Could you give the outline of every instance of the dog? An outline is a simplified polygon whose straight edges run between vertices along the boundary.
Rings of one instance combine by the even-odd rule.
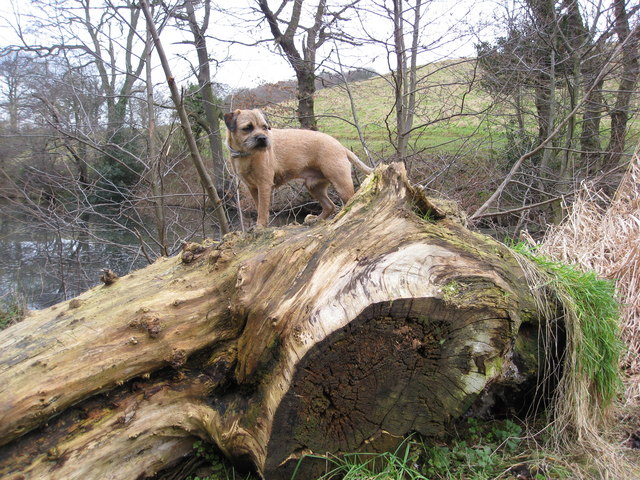
[[[329,135],[316,131],[296,129],[280,129],[272,128],[264,114],[259,110],[238,110],[224,115],[224,120],[227,127],[227,145],[230,151],[232,167],[249,190],[258,211],[257,228],[267,227],[272,193],[273,189],[295,178],[303,179],[306,188],[322,207],[322,212],[318,217],[305,219],[306,224],[329,217],[335,210],[335,206],[327,194],[328,188],[331,183],[344,203],[354,195],[354,188],[351,176],[351,164],[368,174],[374,171],[337,140]]]

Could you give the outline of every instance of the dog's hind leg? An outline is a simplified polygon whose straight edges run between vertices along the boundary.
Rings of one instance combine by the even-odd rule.
[[[343,177],[332,182],[335,189],[338,194],[345,204],[354,194],[354,188],[352,180],[349,172],[349,177]]]
[[[346,161],[336,162],[331,169],[326,169],[323,173],[327,179],[331,182],[342,201],[345,203],[354,195],[354,187],[351,175],[351,166],[349,162],[345,160]]]
[[[323,178],[307,177],[305,180],[305,185],[311,195],[322,205],[322,211],[318,218],[319,219],[325,219],[331,215],[334,212],[336,207],[327,194],[330,183],[329,181]]]

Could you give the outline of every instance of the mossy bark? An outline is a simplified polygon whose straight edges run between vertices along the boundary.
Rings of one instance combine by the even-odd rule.
[[[335,219],[313,227],[295,226],[253,234],[227,236],[222,244],[187,247],[181,257],[163,259],[108,286],[97,287],[72,300],[32,314],[30,318],[0,335],[0,477],[12,479],[145,478],[183,458],[196,436],[215,443],[234,462],[254,469],[266,478],[287,478],[303,454],[390,449],[412,430],[435,437],[473,406],[490,404],[493,391],[517,390],[535,378],[536,311],[522,272],[507,248],[465,228],[460,219],[410,186],[401,164],[380,167]],[[309,476],[317,464],[302,462]]]

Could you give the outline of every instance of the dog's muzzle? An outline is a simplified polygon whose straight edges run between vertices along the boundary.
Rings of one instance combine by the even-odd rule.
[[[264,148],[268,147],[269,143],[269,139],[266,135],[260,134],[261,135],[256,135],[253,139],[254,148]]]

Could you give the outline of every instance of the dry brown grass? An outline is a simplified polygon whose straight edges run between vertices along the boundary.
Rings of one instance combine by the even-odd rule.
[[[621,317],[621,333],[628,350],[623,359],[623,366],[632,374],[640,373],[640,157],[636,153],[617,191],[611,199],[588,185],[584,185],[564,222],[549,229],[541,243],[538,252],[548,257],[561,261],[579,265],[615,282],[622,306]]]
[[[585,270],[595,271],[599,276],[613,280],[621,303],[620,322],[620,333],[627,349],[621,360],[622,366],[626,372],[624,397],[618,405],[617,414],[619,422],[612,428],[599,428],[595,419],[581,413],[589,411],[576,404],[567,409],[570,415],[561,415],[568,412],[557,412],[576,428],[586,434],[580,442],[580,433],[576,443],[581,443],[584,451],[591,452],[591,460],[602,478],[638,478],[638,456],[629,447],[630,435],[638,432],[640,428],[640,158],[636,152],[615,194],[609,197],[589,184],[584,184],[561,225],[550,227],[542,241],[537,244],[536,253],[553,260],[580,266]],[[573,400],[564,398],[564,402],[579,403],[583,400],[572,395]],[[554,426],[563,430],[562,421]],[[585,388],[569,389],[577,392]]]

